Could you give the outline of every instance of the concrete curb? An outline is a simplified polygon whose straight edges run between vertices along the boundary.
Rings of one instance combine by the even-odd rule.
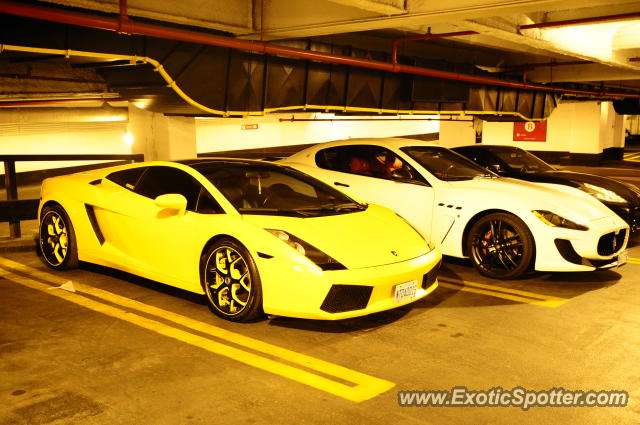
[[[0,241],[0,254],[4,253],[19,252],[27,252],[31,251],[36,252],[37,244],[37,240],[34,238],[19,238],[21,239],[12,240]]]

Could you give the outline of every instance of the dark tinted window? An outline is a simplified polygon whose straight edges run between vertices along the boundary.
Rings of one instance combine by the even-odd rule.
[[[478,177],[495,175],[465,157],[451,150],[438,146],[407,146],[400,149],[410,156],[438,179],[447,181],[468,180]]]
[[[247,164],[214,164],[204,164],[195,168],[205,177],[220,191],[239,212],[249,214],[261,214],[311,216],[337,214],[359,211],[365,209],[365,205],[359,204],[347,196],[324,183],[298,171],[289,168],[257,163]]]
[[[224,212],[220,205],[218,203],[208,191],[202,187],[200,190],[196,207],[195,211],[202,214],[215,214]]]
[[[470,159],[479,164],[485,167],[492,165],[498,162],[492,155],[480,149],[470,148],[468,149],[464,148],[459,149],[452,149],[455,151]]]
[[[318,167],[347,173],[386,179],[390,179],[393,171],[400,169],[407,170],[416,182],[427,183],[420,174],[393,152],[381,146],[369,145],[352,145],[329,148],[317,152],[315,160]]]
[[[198,201],[198,197],[202,186],[194,178],[184,171],[172,167],[160,166],[148,167],[148,171],[143,176],[135,188],[135,192],[143,196],[154,199],[160,195],[173,193],[182,194],[187,200],[187,209],[195,212]]]
[[[488,150],[503,161],[510,168],[515,171],[533,173],[537,172],[550,171],[554,170],[554,168],[534,155],[524,150],[516,148],[487,147]]]
[[[112,181],[117,184],[127,188],[128,189],[133,190],[139,179],[143,173],[148,167],[140,167],[136,168],[119,171],[109,174],[106,178]]]

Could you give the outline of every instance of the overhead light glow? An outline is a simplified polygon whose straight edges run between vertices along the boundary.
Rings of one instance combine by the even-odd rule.
[[[626,21],[624,22],[614,22],[585,25],[579,25],[545,29],[540,30],[543,39],[547,40],[571,50],[580,53],[593,57],[599,57],[605,59],[614,59],[613,51],[619,49],[633,47],[637,47],[639,38],[635,32],[638,28],[638,21]]]
[[[131,146],[132,146],[134,142],[134,138],[131,132],[125,132],[123,136],[123,140],[126,145]]]

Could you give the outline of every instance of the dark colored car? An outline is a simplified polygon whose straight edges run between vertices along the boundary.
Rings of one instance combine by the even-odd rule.
[[[640,189],[630,184],[609,178],[590,174],[558,170],[531,153],[519,148],[511,146],[483,145],[472,145],[454,148],[453,150],[483,166],[491,171],[503,176],[539,183],[560,184],[575,187],[588,193],[606,205],[628,223],[632,232],[638,232],[640,228]]]

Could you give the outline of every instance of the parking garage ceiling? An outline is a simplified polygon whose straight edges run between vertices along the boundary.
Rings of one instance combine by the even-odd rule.
[[[636,1],[573,0],[519,1],[473,0],[450,2],[427,2],[419,0],[246,0],[120,1],[64,0],[19,2],[0,1],[3,52],[0,56],[0,101],[7,106],[54,100],[60,102],[103,98],[113,102],[127,100],[156,111],[179,114],[230,114],[262,113],[276,110],[321,109],[348,112],[440,111],[503,112],[517,118],[545,118],[560,97],[620,99],[625,96],[635,103],[640,92],[640,4]],[[357,59],[357,64],[325,63],[316,58],[292,57],[285,51],[275,53],[180,40],[136,33],[131,22],[262,44]],[[20,5],[88,16],[122,21],[117,31],[83,28],[63,19],[16,13]],[[413,75],[414,68],[434,70],[435,74]],[[401,69],[378,64],[394,64],[394,44]],[[77,51],[96,53],[91,57],[77,55]]]

